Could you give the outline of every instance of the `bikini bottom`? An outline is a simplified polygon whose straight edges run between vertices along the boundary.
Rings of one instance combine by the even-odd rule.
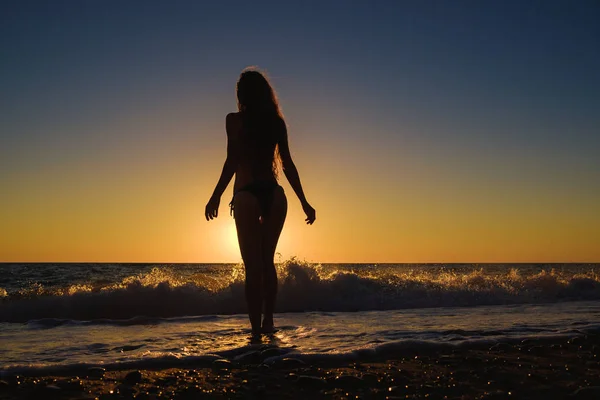
[[[234,199],[237,194],[244,191],[249,192],[257,198],[259,205],[262,217],[265,217],[269,215],[273,199],[273,194],[275,189],[281,187],[276,181],[267,180],[265,181],[256,181],[244,186],[235,192],[229,205],[230,207],[230,215],[233,215],[234,207]]]

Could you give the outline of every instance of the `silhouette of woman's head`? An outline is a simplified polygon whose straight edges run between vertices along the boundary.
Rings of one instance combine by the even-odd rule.
[[[245,69],[241,74],[236,86],[239,111],[258,112],[272,112],[280,115],[279,106],[275,92],[265,75],[256,69]]]
[[[277,138],[283,127],[285,131],[285,125],[275,92],[265,75],[254,68],[248,68],[242,72],[236,86],[238,105],[238,110],[244,114],[244,128],[250,134],[246,136],[247,146],[254,146],[258,152],[267,151],[266,157],[270,158],[272,162],[272,168],[274,175],[278,175],[280,160],[277,142]]]

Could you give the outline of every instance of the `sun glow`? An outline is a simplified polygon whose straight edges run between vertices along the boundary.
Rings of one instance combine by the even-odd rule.
[[[200,258],[205,257],[209,259],[205,262],[224,263],[237,263],[241,262],[241,255],[237,239],[237,235],[234,222],[229,215],[225,216],[220,214],[219,217],[208,222],[203,220],[202,223],[207,225],[203,229],[197,228],[198,235],[194,241],[196,257]],[[206,256],[210,254],[210,258]]]
[[[229,259],[237,260],[241,259],[236,229],[235,225],[232,221],[228,221],[221,227],[219,236],[221,244],[223,248],[223,253],[227,254]]]

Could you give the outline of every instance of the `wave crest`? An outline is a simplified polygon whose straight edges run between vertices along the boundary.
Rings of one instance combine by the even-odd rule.
[[[307,263],[293,258],[278,265],[279,287],[277,312],[322,311],[358,311],[434,307],[557,302],[568,300],[600,300],[600,277],[593,269],[586,273],[574,274],[553,270],[526,275],[516,268],[500,273],[492,273],[479,269],[466,272],[449,268],[423,268],[361,267],[341,269],[334,266]],[[155,267],[148,273],[129,276],[116,283],[86,283],[50,290],[39,284],[32,284],[29,288],[10,294],[0,287],[0,322],[23,322],[35,319],[52,318],[84,320],[107,319],[125,319],[141,316],[166,318],[178,316],[245,313],[244,280],[243,264],[222,268],[209,274],[200,272],[183,278],[174,267]]]

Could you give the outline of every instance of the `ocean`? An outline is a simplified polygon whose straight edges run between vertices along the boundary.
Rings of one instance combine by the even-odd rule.
[[[0,264],[0,375],[48,373],[100,366],[117,369],[188,365],[223,358],[236,361],[259,349],[272,349],[266,362],[280,358],[357,360],[397,355],[407,350],[468,346],[490,346],[495,343],[521,341],[528,338],[554,339],[600,332],[600,264],[314,264],[292,258],[278,264],[279,290],[275,320],[278,331],[257,341],[251,337],[245,311],[243,266],[238,264],[158,264],[22,263]]]

